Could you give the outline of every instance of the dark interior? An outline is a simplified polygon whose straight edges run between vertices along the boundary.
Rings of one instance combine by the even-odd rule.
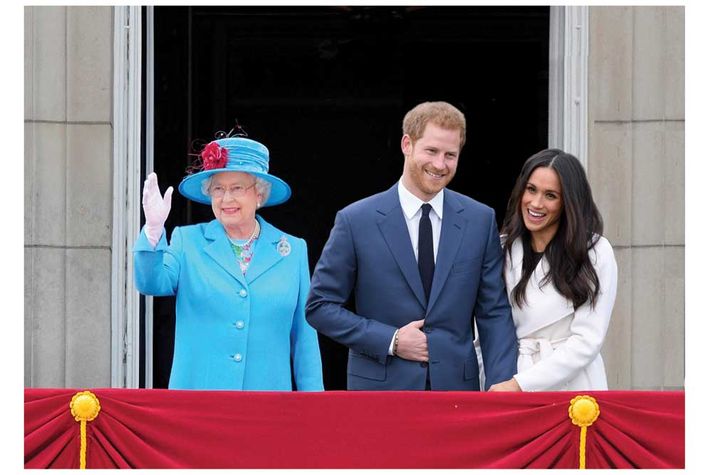
[[[449,186],[495,208],[500,225],[515,177],[525,158],[547,146],[549,19],[549,7],[359,7],[337,6],[301,7],[155,7],[155,167],[161,188],[178,185],[192,161],[191,145],[195,140],[210,141],[218,130],[229,131],[237,119],[251,137],[270,148],[270,171],[289,183],[294,193],[286,204],[259,213],[276,226],[307,240],[312,271],[339,209],[356,200],[388,188],[398,180],[404,165],[400,145],[402,116],[417,103],[427,100],[446,100],[461,109],[468,119],[467,143],[462,152],[456,177]],[[175,301],[171,298],[155,298],[154,303],[154,387],[167,388],[172,357]],[[320,335],[326,389],[345,389],[347,349]],[[189,202],[176,191],[166,227],[169,235],[174,226],[213,220],[211,207]]]

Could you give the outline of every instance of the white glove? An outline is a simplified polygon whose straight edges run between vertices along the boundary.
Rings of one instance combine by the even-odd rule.
[[[146,220],[145,228],[146,236],[153,247],[156,246],[163,232],[165,222],[170,211],[173,187],[169,187],[162,198],[157,181],[157,175],[151,172],[144,183],[142,204]]]

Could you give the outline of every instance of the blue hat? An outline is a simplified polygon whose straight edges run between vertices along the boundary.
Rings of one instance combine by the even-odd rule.
[[[203,193],[202,182],[217,173],[226,172],[244,172],[265,180],[271,184],[271,191],[267,200],[262,206],[272,206],[286,202],[291,195],[291,190],[288,184],[279,178],[268,173],[269,167],[269,150],[262,144],[256,141],[241,137],[230,137],[216,140],[207,144],[200,154],[203,168],[200,172],[186,176],[179,185],[179,192],[188,199],[204,204],[211,204],[211,199],[209,195]]]

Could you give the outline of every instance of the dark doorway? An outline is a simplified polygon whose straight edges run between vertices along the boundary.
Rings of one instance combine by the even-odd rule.
[[[155,7],[155,168],[162,188],[178,185],[190,163],[189,148],[194,139],[211,140],[217,130],[230,130],[236,117],[251,137],[269,146],[271,171],[292,185],[293,196],[286,204],[261,211],[264,218],[286,231],[307,239],[312,271],[327,238],[337,211],[351,202],[392,186],[401,174],[403,158],[399,147],[403,114],[423,100],[445,100],[459,107],[468,119],[468,133],[455,180],[449,186],[495,208],[500,224],[515,176],[526,157],[547,146],[549,7],[372,7],[324,6],[316,7]],[[174,299],[156,298],[154,305],[154,387],[167,387],[173,351]],[[345,389],[346,348],[320,336],[326,389]],[[166,227],[169,234],[174,227],[214,219],[209,206],[195,205],[176,193]]]

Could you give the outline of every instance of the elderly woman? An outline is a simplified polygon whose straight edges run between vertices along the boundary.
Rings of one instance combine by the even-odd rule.
[[[294,380],[297,390],[314,391],[323,390],[321,360],[316,331],[305,320],[305,305],[310,279],[305,241],[283,232],[256,215],[257,208],[285,203],[291,195],[290,187],[282,180],[268,173],[269,151],[262,143],[241,137],[230,137],[209,142],[201,153],[202,171],[186,176],[179,186],[180,193],[194,202],[211,205],[216,219],[209,222],[175,228],[168,246],[164,231],[164,224],[170,210],[172,187],[161,197],[155,173],[151,173],[144,184],[143,205],[146,221],[134,248],[135,278],[138,290],[143,294],[158,296],[176,295],[176,327],[174,356],[169,386],[173,389],[290,390]]]

